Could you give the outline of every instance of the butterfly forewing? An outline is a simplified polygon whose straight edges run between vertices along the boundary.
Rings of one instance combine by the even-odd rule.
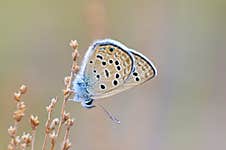
[[[109,42],[101,42],[102,41],[95,43],[95,45],[91,48],[93,49],[93,53],[91,54],[87,60],[86,65],[84,71],[84,76],[88,79],[88,83],[87,90],[90,94],[92,98],[100,98],[107,97],[109,92],[110,93],[125,83],[126,80],[129,79],[134,67],[134,62],[132,54],[128,51],[124,49],[119,45],[115,45],[114,43],[107,41]]]
[[[135,68],[129,77],[124,84],[123,84],[116,89],[112,91],[109,91],[108,94],[109,96],[114,95],[121,92],[133,87],[137,86],[138,85],[142,84],[151,79],[157,75],[157,71],[155,67],[151,61],[143,55],[140,53],[134,50],[130,50],[130,51],[133,55],[135,59],[134,64]]]

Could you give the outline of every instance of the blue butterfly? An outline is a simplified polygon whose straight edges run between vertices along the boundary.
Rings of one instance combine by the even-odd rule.
[[[73,81],[73,86],[72,88],[75,93],[73,100],[77,102],[81,102],[82,106],[86,108],[90,108],[94,107],[93,102],[96,99],[107,97],[118,93],[141,84],[151,79],[157,75],[157,71],[154,65],[150,60],[140,53],[132,49],[127,48],[126,46],[119,42],[114,40],[109,39],[105,39],[96,41],[90,46],[84,58],[81,68],[79,72]]]

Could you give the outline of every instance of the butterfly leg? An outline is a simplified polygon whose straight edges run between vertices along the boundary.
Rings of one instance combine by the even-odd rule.
[[[95,107],[93,104],[93,99],[87,99],[89,100],[85,100],[81,102],[81,105],[85,108],[90,108],[88,109]]]

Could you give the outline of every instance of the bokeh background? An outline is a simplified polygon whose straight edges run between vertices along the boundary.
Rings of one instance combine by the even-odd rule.
[[[72,38],[78,40],[80,54],[83,56],[91,42],[96,39],[109,38],[115,39],[124,43],[129,47],[136,49],[151,59],[156,64],[159,74],[156,78],[143,85],[112,97],[97,101],[104,105],[116,116],[122,121],[121,125],[113,124],[100,109],[85,110],[77,103],[68,102],[67,109],[75,117],[76,123],[71,132],[72,149],[98,150],[103,149],[111,150],[115,149],[122,150],[126,149],[135,150],[139,149],[146,150],[191,150],[201,150],[226,149],[226,0],[116,0],[112,1],[98,0],[69,0],[65,1],[49,0],[32,1],[28,0],[17,1],[13,0],[0,0],[0,7],[0,127],[0,149],[7,149],[9,138],[6,129],[13,123],[12,116],[15,106],[12,95],[22,83],[29,85],[29,92],[24,98],[28,109],[19,132],[30,130],[28,119],[30,113],[38,115],[41,121],[38,131],[35,148],[40,150],[44,134],[44,125],[47,115],[45,109],[51,97],[57,96],[61,97],[61,91],[64,85],[63,80],[70,70],[72,49],[67,45]],[[59,115],[60,110],[59,105],[54,114]],[[56,149],[61,149],[59,144]]]

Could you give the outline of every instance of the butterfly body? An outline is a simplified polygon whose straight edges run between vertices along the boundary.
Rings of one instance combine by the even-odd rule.
[[[73,90],[75,91],[75,95],[73,100],[77,102],[81,102],[82,106],[86,108],[93,108],[93,103],[92,105],[93,100],[110,96],[118,93],[135,86],[141,84],[157,75],[157,71],[154,66],[153,63],[140,53],[128,48],[124,45],[117,41],[109,39],[95,41],[89,48],[86,54],[79,72],[75,79],[73,81]]]

